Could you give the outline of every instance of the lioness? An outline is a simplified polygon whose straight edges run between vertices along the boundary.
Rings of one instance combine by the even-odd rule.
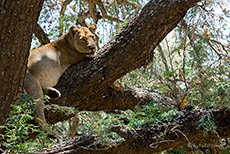
[[[57,83],[60,77],[64,72],[70,65],[78,62],[84,58],[88,56],[93,56],[97,49],[97,39],[95,33],[96,28],[97,28],[96,24],[93,24],[88,27],[90,28],[84,27],[79,28],[72,26],[69,31],[61,37],[54,41],[46,45],[40,47],[31,51],[29,56],[28,63],[28,70],[26,76],[25,89],[28,94],[32,95],[37,101],[35,107],[35,121],[39,124],[46,125],[46,120],[45,120],[43,104],[40,98],[45,94],[51,93],[55,97],[60,97],[60,92],[53,88]]]

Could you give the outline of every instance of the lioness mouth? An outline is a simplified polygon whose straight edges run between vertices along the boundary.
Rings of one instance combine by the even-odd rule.
[[[91,56],[95,55],[95,52],[93,51],[89,53],[79,53],[83,55],[87,55]]]

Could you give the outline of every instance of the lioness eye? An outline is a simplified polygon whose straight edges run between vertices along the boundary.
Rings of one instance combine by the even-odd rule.
[[[82,37],[81,40],[86,41],[86,38],[84,37]]]
[[[93,41],[95,38],[95,36],[92,36]]]

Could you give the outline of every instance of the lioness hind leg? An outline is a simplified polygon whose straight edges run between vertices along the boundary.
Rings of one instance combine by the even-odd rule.
[[[37,79],[35,79],[31,73],[27,72],[26,74],[25,83],[25,89],[28,94],[33,96],[35,98],[33,99],[38,99],[42,97],[43,96],[43,92],[41,87],[40,84]]]
[[[49,131],[49,133],[52,131],[49,128],[45,118],[44,110],[44,106],[43,93],[42,89],[40,85],[40,84],[37,79],[33,77],[33,75],[28,72],[26,74],[25,84],[25,88],[26,92],[34,97],[35,101],[34,108],[34,112],[35,122],[39,125],[41,126],[42,130],[48,133]],[[56,139],[56,135],[52,133],[50,134],[55,137]]]
[[[44,114],[44,108],[43,99],[42,101],[43,92],[39,82],[36,78],[34,78],[32,74],[28,72],[26,74],[25,89],[28,94],[32,95],[35,100],[34,110],[35,122],[39,124],[46,124],[46,122]]]

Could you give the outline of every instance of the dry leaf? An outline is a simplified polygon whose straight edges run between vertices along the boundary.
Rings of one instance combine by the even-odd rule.
[[[208,28],[205,28],[203,35],[205,35],[209,37],[211,37],[211,34],[209,33]]]
[[[225,18],[223,16],[219,16],[219,21],[223,20]]]
[[[187,99],[184,99],[180,105],[180,107],[182,110],[185,109],[187,103],[188,103]]]
[[[180,63],[177,61],[174,62],[178,65]]]
[[[64,2],[65,1],[61,1],[61,6],[63,6]]]
[[[209,28],[205,28],[203,35],[208,35],[209,34],[208,29]]]
[[[71,7],[74,12],[76,11],[76,6],[74,5],[72,6]]]
[[[207,74],[205,74],[203,78],[204,80],[207,79]]]

